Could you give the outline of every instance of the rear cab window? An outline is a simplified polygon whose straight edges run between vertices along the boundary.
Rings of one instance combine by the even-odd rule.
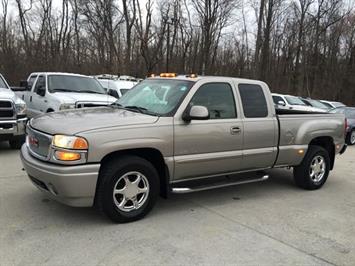
[[[254,84],[239,84],[238,87],[239,93],[241,98],[244,115],[247,118],[260,118],[267,117],[268,115],[268,107],[265,95],[263,89],[260,85]]]

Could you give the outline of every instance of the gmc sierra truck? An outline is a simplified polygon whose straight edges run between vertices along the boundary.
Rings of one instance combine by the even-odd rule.
[[[21,84],[22,90],[16,90],[17,95],[25,101],[27,105],[29,118],[45,113],[53,112],[61,110],[88,107],[106,106],[117,100],[115,97],[110,96],[96,79],[92,77],[77,74],[50,72],[39,72],[35,73],[31,73],[26,81],[22,81]]]
[[[159,195],[166,197],[171,193],[185,193],[266,180],[269,175],[263,170],[279,167],[293,167],[295,184],[310,191],[323,187],[333,167],[336,155],[345,151],[345,117],[341,114],[311,113],[304,114],[293,111],[276,111],[268,86],[260,81],[225,77],[199,77],[195,75],[180,76],[170,73],[147,79],[138,84],[110,106],[57,112],[43,115],[30,121],[27,130],[27,140],[21,151],[22,162],[33,184],[50,197],[70,206],[95,206],[115,222],[130,222],[141,218],[150,211]]]
[[[0,141],[9,141],[10,147],[13,149],[20,149],[24,142],[25,134],[25,126],[27,121],[26,110],[26,106],[25,102],[15,95],[4,78],[0,73]]]

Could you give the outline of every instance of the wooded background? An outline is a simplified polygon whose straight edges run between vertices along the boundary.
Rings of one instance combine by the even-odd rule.
[[[88,74],[127,74],[143,78],[149,73],[169,72],[232,76],[261,79],[269,84],[273,92],[280,92],[321,99],[338,100],[350,105],[355,105],[355,17],[354,4],[348,0],[147,0],[1,0],[0,27],[0,72],[15,86],[32,71],[61,71]]]

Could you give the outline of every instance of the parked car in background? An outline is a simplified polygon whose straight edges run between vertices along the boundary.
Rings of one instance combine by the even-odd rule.
[[[347,126],[346,143],[350,145],[355,145],[355,108],[353,107],[339,107],[334,109],[333,109],[329,112],[332,113],[339,113],[344,114],[347,119]]]
[[[33,117],[40,114],[52,112],[69,109],[88,107],[106,106],[116,101],[117,99],[109,95],[108,93],[96,79],[92,77],[77,74],[49,72],[31,73],[26,81],[20,84],[26,88],[22,91],[17,91],[16,94],[26,102],[28,110],[28,116]]]
[[[120,80],[102,79],[98,79],[98,80],[100,83],[105,89],[107,91],[111,90],[115,92],[116,93],[111,93],[111,95],[117,98],[121,98],[125,93],[137,84],[137,82]]]
[[[334,108],[341,107],[347,106],[346,105],[340,102],[332,101],[320,100],[320,102],[321,102],[330,108]]]
[[[25,102],[18,97],[10,88],[4,77],[0,73],[0,141],[9,141],[10,147],[14,149],[19,149],[24,141],[25,127],[27,121],[26,110],[26,106]]]
[[[260,170],[278,167],[294,167],[294,180],[299,187],[309,190],[319,189],[323,186],[334,166],[336,155],[345,151],[345,118],[343,114],[293,112],[292,114],[281,114],[275,109],[268,86],[260,81],[225,77],[213,77],[179,76],[170,73],[157,78],[149,78],[141,82],[111,106],[81,110],[71,110],[45,115],[31,120],[27,128],[28,145],[22,145],[21,159],[30,179],[35,186],[49,197],[71,206],[95,206],[115,222],[128,222],[142,219],[153,207],[159,194],[165,197],[171,193],[185,193],[267,180],[268,174]],[[243,178],[235,179],[230,174],[244,173]]]
[[[292,110],[308,112],[326,112],[326,111],[322,109],[309,106],[305,103],[298,97],[290,95],[286,95],[278,94],[273,93],[272,95],[273,101],[275,105],[275,108],[280,109],[288,110]]]
[[[300,97],[300,98],[306,105],[321,109],[325,111],[327,111],[333,108],[330,107],[318,100],[314,100],[309,98],[304,98]]]

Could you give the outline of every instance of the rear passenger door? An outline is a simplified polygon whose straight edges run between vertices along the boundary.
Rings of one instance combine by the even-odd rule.
[[[236,171],[241,168],[242,158],[242,121],[239,115],[235,99],[236,94],[231,83],[226,78],[226,82],[206,82],[202,84],[194,86],[186,98],[183,105],[179,109],[174,118],[174,149],[175,171],[174,180],[202,177],[208,175],[214,175]],[[210,119],[206,120],[193,120],[188,123],[182,120],[182,113],[187,107],[193,105],[201,105],[207,107],[210,113]]]
[[[268,101],[271,102],[271,97],[267,100],[266,96],[270,94],[267,88],[263,87],[259,84],[238,83],[238,90],[241,102],[244,128],[243,135],[244,139],[243,148],[243,170],[268,168],[272,166],[276,158],[277,152],[277,122],[275,114],[275,110],[273,106],[268,105]]]

